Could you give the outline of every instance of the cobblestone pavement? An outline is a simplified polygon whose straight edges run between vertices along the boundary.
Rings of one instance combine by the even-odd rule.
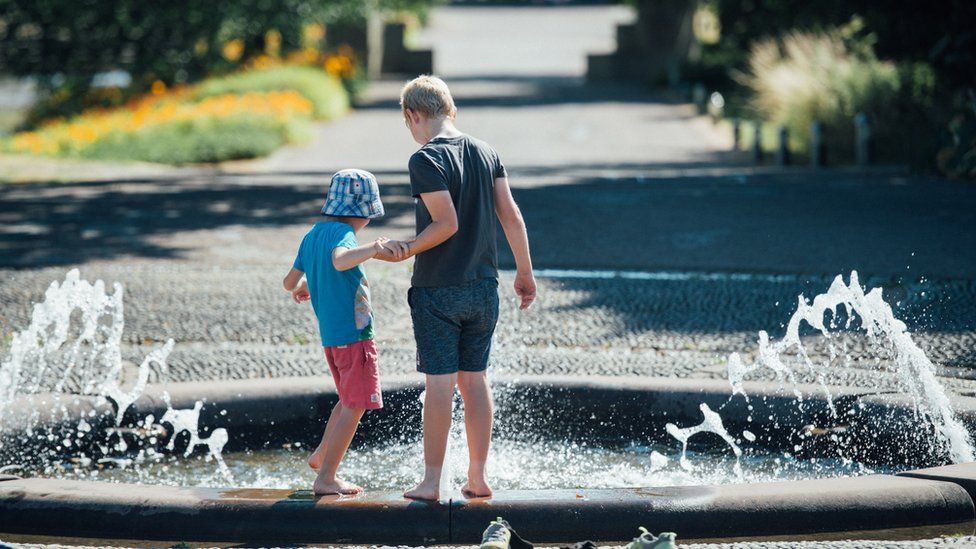
[[[508,272],[501,277],[502,311],[495,344],[493,372],[509,373],[723,378],[729,352],[753,353],[759,329],[779,336],[801,293],[809,298],[827,289],[833,275],[860,271],[863,285],[879,286],[925,352],[940,365],[943,382],[956,393],[976,392],[976,187],[883,170],[865,171],[749,168],[721,152],[722,141],[686,107],[627,86],[581,87],[584,54],[611,50],[614,23],[628,18],[626,7],[539,8],[445,8],[435,12],[431,29],[418,37],[418,45],[435,47],[438,67],[458,96],[460,127],[495,144],[510,168],[514,190],[526,216],[540,279],[540,303],[528,313],[517,313]],[[0,186],[0,357],[11,333],[28,324],[31,304],[42,299],[45,288],[77,265],[85,278],[124,283],[126,316],[123,353],[131,368],[169,337],[178,342],[170,358],[169,379],[177,381],[327,375],[310,308],[292,304],[279,285],[303,233],[316,218],[330,173],[352,165],[377,172],[389,216],[365,229],[363,240],[382,234],[399,238],[413,233],[413,205],[403,167],[414,146],[401,122],[395,98],[400,82],[379,82],[354,115],[321,127],[316,140],[307,146],[285,148],[266,159],[142,178],[131,175],[108,181]],[[368,264],[383,373],[412,373],[414,351],[405,299],[409,265]],[[885,371],[885,355],[862,337],[846,333],[832,338],[847,359],[824,367],[831,383],[883,389],[897,386],[895,377]],[[484,51],[492,25],[472,24],[471,14],[483,13],[534,31],[508,33],[555,46],[517,71],[503,72]],[[974,537],[915,542],[850,542],[681,545],[703,547],[976,547]],[[819,362],[828,356],[823,339],[809,338],[805,343]],[[593,269],[647,273],[607,279]],[[535,45],[522,44],[507,53],[522,60]],[[503,245],[502,266],[513,266]]]
[[[579,278],[541,278],[539,303],[531,312],[518,313],[508,273],[501,280],[502,309],[494,355],[495,372],[514,374],[586,374],[724,378],[724,361],[730,352],[753,353],[759,329],[777,336],[792,312],[800,292],[810,297],[828,288],[829,277],[789,277],[673,276],[650,280]],[[287,265],[227,268],[169,264],[112,264],[83,266],[82,276],[122,282],[126,293],[125,356],[134,363],[168,337],[178,341],[170,361],[170,380],[233,379],[303,375],[327,375],[310,306],[294,304],[279,286]],[[944,366],[945,384],[954,389],[968,392],[976,389],[976,381],[967,379],[976,360],[974,339],[976,332],[976,281],[932,282],[901,284],[879,279],[863,282],[883,286],[899,317],[906,320],[916,339],[931,358]],[[382,367],[385,373],[408,373],[414,371],[414,350],[405,296],[409,277],[408,265],[373,264],[366,269],[371,281]],[[834,384],[890,389],[899,386],[896,377],[887,373],[874,360],[888,356],[864,337],[849,333],[830,340],[849,362],[835,361],[823,370]],[[7,333],[29,323],[30,303],[41,300],[46,286],[64,276],[62,267],[0,272],[0,304]],[[827,341],[813,336],[806,344],[813,355],[824,358]],[[815,377],[805,372],[799,379],[813,383]]]

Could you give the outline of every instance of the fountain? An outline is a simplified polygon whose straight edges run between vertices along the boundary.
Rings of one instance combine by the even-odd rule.
[[[0,428],[7,432],[20,433],[19,437],[0,437],[0,456],[16,460],[4,452],[6,446],[14,451],[27,449],[38,436],[56,442],[46,457],[55,458],[76,449],[78,453],[69,457],[72,462],[85,465],[96,463],[132,464],[144,460],[148,453],[142,451],[133,459],[113,457],[112,453],[125,454],[130,448],[125,438],[140,434],[139,430],[121,428],[126,411],[145,391],[152,368],[156,368],[165,380],[166,360],[175,345],[172,339],[149,353],[138,367],[135,381],[129,389],[124,389],[121,341],[124,327],[123,286],[115,282],[112,293],[106,293],[104,281],[89,282],[81,278],[78,269],[68,271],[63,283],[53,282],[46,291],[44,300],[34,306],[29,327],[13,335],[8,356],[0,365]],[[178,435],[186,431],[190,438],[184,455],[190,455],[198,444],[207,446],[210,458],[216,460],[227,480],[231,480],[220,453],[228,438],[226,431],[214,431],[208,439],[200,439],[197,422],[200,404],[192,410],[175,410],[169,407],[160,422],[171,426],[168,431],[148,420],[144,428],[154,442],[166,434],[168,450],[172,450]],[[45,399],[53,403],[81,402],[80,398],[93,397],[94,406],[86,415],[91,420],[106,403],[113,407],[114,424],[97,434],[85,417],[74,419],[70,408],[64,404],[56,404],[47,409],[17,410],[18,406],[34,401],[31,396]],[[94,462],[78,442],[86,437],[93,441],[89,446],[100,456]],[[56,429],[60,434],[56,436],[44,427],[58,421],[69,424],[68,430]],[[22,465],[15,463],[6,467],[21,469]],[[40,463],[50,472],[49,463]]]
[[[905,423],[877,424],[871,410],[903,412],[899,402],[864,404],[876,396],[829,386],[826,364],[816,364],[803,347],[800,324],[805,323],[829,340],[833,329],[860,327],[879,347],[889,349],[916,423],[914,436],[931,446],[921,459],[925,465],[972,461],[971,440],[935,375],[935,369],[875,288],[865,294],[854,272],[848,285],[839,276],[826,292],[809,302],[802,297],[780,341],[761,331],[755,362],[733,353],[728,360],[728,380],[635,379],[532,377],[494,379],[499,422],[489,467],[499,492],[489,506],[453,495],[466,465],[457,405],[443,488],[447,501],[422,505],[401,500],[399,492],[420,474],[419,414],[422,396],[416,378],[384,380],[386,408],[366,415],[357,443],[342,466],[344,475],[370,489],[356,504],[340,497],[314,500],[307,491],[313,477],[303,461],[337,395],[329,386],[312,387],[305,378],[148,386],[152,370],[164,380],[172,339],[148,354],[127,381],[120,346],[124,322],[121,284],[108,294],[103,282],[88,283],[73,269],[61,284],[53,283],[34,310],[30,325],[14,336],[8,357],[0,365],[0,431],[8,433],[0,450],[0,473],[14,472],[27,478],[0,480],[0,523],[18,525],[19,531],[94,537],[107,534],[163,541],[168,532],[139,510],[148,505],[181,521],[184,540],[225,541],[228,530],[240,541],[338,541],[434,543],[461,540],[498,513],[527,525],[535,539],[557,541],[574,535],[610,540],[652,516],[698,537],[812,534],[824,526],[794,519],[758,521],[746,517],[751,504],[783,517],[831,516],[830,531],[842,532],[923,526],[956,533],[972,527],[972,498],[959,486],[892,475],[910,464],[860,459],[847,452],[852,448],[882,448],[904,434]],[[748,382],[746,377],[765,368],[777,376],[775,384]],[[798,383],[797,367],[815,373],[816,387]],[[309,517],[339,512],[353,518],[341,524]],[[61,522],[48,521],[43,510],[74,510]],[[122,528],[103,517],[124,512],[134,520]],[[43,497],[59,485],[70,495],[53,501]],[[819,445],[818,441],[843,439],[850,444]],[[776,505],[767,504],[768,493],[777,493]],[[235,481],[249,488],[226,488]],[[395,541],[382,533],[400,532]]]

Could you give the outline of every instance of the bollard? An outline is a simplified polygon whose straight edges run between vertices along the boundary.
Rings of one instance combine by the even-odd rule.
[[[753,146],[753,162],[756,164],[761,164],[763,159],[763,153],[761,145],[761,140],[762,124],[759,120],[754,123]]]
[[[706,114],[706,90],[704,85],[700,83],[696,83],[692,89],[692,100],[697,110],[698,114]]]
[[[741,144],[741,121],[737,118],[732,121],[733,143],[733,150],[736,151],[740,150]]]
[[[713,92],[709,97],[708,106],[708,112],[712,119],[713,123],[717,123],[722,117],[724,113],[725,101],[721,93],[717,92]]]
[[[790,164],[790,154],[788,146],[788,132],[785,125],[780,125],[778,132],[777,166],[786,166]]]
[[[855,128],[855,153],[857,165],[862,166],[869,166],[873,161],[873,141],[870,123],[866,114],[862,113],[858,113],[854,118]]]
[[[826,165],[826,151],[823,128],[822,124],[818,121],[814,121],[811,125],[810,132],[811,132],[810,147],[810,157],[811,167],[822,167]]]

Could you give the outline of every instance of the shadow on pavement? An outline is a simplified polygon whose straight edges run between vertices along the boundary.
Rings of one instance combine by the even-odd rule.
[[[157,238],[184,231],[221,228],[226,226],[275,227],[316,222],[324,197],[324,187],[320,184],[279,185],[266,184],[231,184],[215,179],[201,184],[178,181],[112,181],[78,184],[15,185],[0,187],[0,267],[22,268],[74,264],[87,261],[125,256],[149,258],[179,258],[184,250],[165,245]],[[406,185],[384,185],[387,217],[374,221],[375,226],[382,226],[397,216],[414,211]]]
[[[836,172],[799,171],[790,173],[724,176],[655,177],[616,179],[586,178],[573,183],[513,190],[528,225],[535,267],[544,269],[616,270],[676,273],[761,273],[754,277],[718,277],[712,280],[679,276],[607,284],[581,278],[565,278],[564,286],[580,290],[585,298],[573,306],[608,309],[626,334],[658,329],[702,333],[766,329],[774,334],[789,317],[801,292],[809,298],[826,290],[834,276],[858,271],[862,285],[883,286],[886,299],[910,328],[951,333],[976,329],[976,188],[941,180]],[[508,246],[500,245],[500,262],[504,268],[515,268]],[[976,363],[969,350],[966,364]]]
[[[460,108],[471,107],[527,107],[553,105],[604,103],[649,103],[682,104],[675,96],[652,91],[643,86],[623,83],[586,83],[580,78],[513,75],[493,75],[476,75],[448,79],[456,105]],[[355,108],[363,110],[400,110],[399,96],[384,96],[371,100],[367,99],[357,103]]]

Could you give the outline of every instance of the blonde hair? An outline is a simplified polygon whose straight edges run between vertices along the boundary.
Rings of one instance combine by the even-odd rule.
[[[453,119],[457,112],[452,95],[446,83],[438,77],[430,75],[422,75],[410,81],[403,87],[400,97],[400,106],[405,113],[408,108],[429,118],[444,116]]]

